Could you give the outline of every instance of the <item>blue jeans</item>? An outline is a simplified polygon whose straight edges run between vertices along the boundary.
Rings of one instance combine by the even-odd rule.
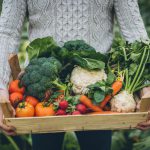
[[[111,131],[79,131],[77,132],[76,133],[80,146],[81,150],[111,150]],[[38,134],[32,135],[33,146],[33,150],[60,150],[62,149],[62,145],[64,136],[64,133],[51,133],[47,134]]]

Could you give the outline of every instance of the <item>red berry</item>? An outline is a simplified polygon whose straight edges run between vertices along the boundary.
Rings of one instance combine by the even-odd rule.
[[[66,115],[66,112],[64,110],[60,109],[56,112],[56,115]]]
[[[68,102],[65,100],[64,100],[59,103],[59,107],[64,110],[66,110],[68,106]]]
[[[74,115],[79,115],[82,114],[78,111],[75,111],[71,114]]]
[[[76,107],[76,108],[81,114],[85,114],[87,110],[86,106],[82,104],[78,104]]]

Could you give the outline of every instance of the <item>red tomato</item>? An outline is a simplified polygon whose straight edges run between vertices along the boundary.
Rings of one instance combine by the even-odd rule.
[[[36,100],[36,98],[31,96],[27,96],[25,100],[25,101],[29,103],[35,107],[39,102],[37,98]]]
[[[24,94],[25,90],[25,87],[19,87],[20,80],[15,80],[11,82],[10,81],[9,88],[9,93],[19,92],[20,93]]]
[[[23,100],[23,95],[22,94],[18,92],[13,92],[15,93],[10,94],[9,99],[12,105],[15,106],[21,101]]]

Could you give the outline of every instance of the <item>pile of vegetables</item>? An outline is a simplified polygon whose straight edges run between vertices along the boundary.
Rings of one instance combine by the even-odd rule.
[[[125,43],[124,41],[118,41],[117,44],[112,49],[110,53],[110,58],[108,63],[109,69],[113,70],[118,76],[121,75],[124,80],[124,84],[123,88],[121,92],[112,98],[111,103],[111,107],[112,111],[125,112],[134,112],[136,107],[136,103],[134,98],[134,94],[143,88],[150,85],[150,44],[148,43],[140,42],[136,42],[132,44]]]
[[[47,38],[37,39],[30,43],[27,49],[29,56],[29,64],[25,69],[25,73],[20,80],[12,81],[9,86],[10,100],[16,111],[16,117],[46,116],[61,115],[71,115],[92,114],[96,114],[124,112],[131,112],[135,111],[136,104],[134,96],[141,88],[149,86],[150,74],[150,52],[150,45],[142,42],[136,42],[132,44],[125,43],[124,41],[120,41],[112,47],[111,51],[106,55],[96,51],[95,49],[82,40],[69,41],[65,43],[63,47],[59,47],[52,37],[45,37]]]

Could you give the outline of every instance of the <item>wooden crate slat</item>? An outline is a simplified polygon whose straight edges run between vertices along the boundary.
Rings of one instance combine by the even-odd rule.
[[[108,130],[127,129],[132,129],[136,127],[137,123],[144,121],[147,119],[147,112],[138,113],[127,113],[117,114],[109,115],[111,114],[96,115],[70,116],[64,116],[42,117],[22,118],[6,118],[5,120],[5,124],[15,126],[18,134],[37,133],[49,133],[58,132],[75,131],[94,130]]]

